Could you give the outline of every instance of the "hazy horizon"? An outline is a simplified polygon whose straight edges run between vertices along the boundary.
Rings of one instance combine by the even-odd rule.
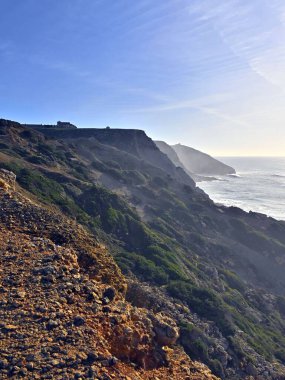
[[[38,122],[52,123],[56,120],[67,120],[81,127],[97,127],[136,128],[143,129],[154,139],[161,139],[171,144],[181,142],[215,156],[284,156],[285,140],[285,3],[279,0],[226,0],[158,0],[154,3],[150,0],[105,2],[100,0],[75,0],[49,1],[49,6],[36,0],[14,1],[3,0],[1,4],[0,25],[0,68],[1,72],[0,93],[0,117],[29,123]]]
[[[285,158],[285,155],[259,155],[243,154],[239,155],[232,152],[228,154],[224,154],[207,151],[206,149],[189,144],[178,142],[169,142],[163,139],[163,137],[159,138],[155,138],[149,134],[147,132],[147,128],[144,129],[142,128],[139,129],[144,131],[145,131],[150,138],[155,141],[163,141],[169,145],[171,146],[177,144],[182,144],[203,152],[212,156],[217,159],[228,158],[281,158]],[[48,121],[50,122],[36,120],[38,121],[31,121],[15,120],[13,121],[19,122],[23,124],[28,124],[30,123],[35,124],[52,125],[56,125],[56,122],[53,120]],[[79,129],[84,128],[95,128],[104,129],[108,126],[98,126],[94,127],[90,126],[89,127],[75,126]],[[13,120],[14,119],[8,117],[7,119],[9,120]],[[137,129],[139,128],[131,128],[130,126],[127,128],[132,129]],[[71,121],[69,120],[64,120],[69,122]],[[1,114],[0,117],[1,119]]]

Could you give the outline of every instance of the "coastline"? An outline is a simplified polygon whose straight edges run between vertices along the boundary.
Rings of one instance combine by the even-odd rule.
[[[280,158],[272,157],[249,157],[231,157],[224,159],[228,163],[235,164],[236,175],[217,176],[216,180],[198,182],[197,186],[201,188],[215,203],[224,205],[228,207],[232,206],[240,208],[247,212],[253,212],[260,213],[278,220],[285,220],[285,201],[284,197],[285,183],[285,157]]]

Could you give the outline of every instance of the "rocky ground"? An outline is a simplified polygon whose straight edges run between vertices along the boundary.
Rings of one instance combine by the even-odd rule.
[[[207,345],[209,352],[213,352],[226,369],[225,374],[227,379],[235,380],[239,380],[243,378],[247,380],[265,380],[269,379],[280,380],[285,380],[285,372],[282,366],[278,363],[273,364],[267,361],[260,355],[253,350],[245,341],[242,331],[238,331],[235,336],[243,350],[253,359],[255,364],[232,357],[227,351],[228,345],[226,340],[213,323],[202,319],[183,304],[178,304],[176,300],[168,296],[163,289],[156,288],[147,283],[141,283],[134,279],[129,279],[128,282],[126,298],[132,305],[142,308],[146,308],[156,313],[161,313],[176,321],[179,325],[187,323],[196,327],[188,338],[193,340],[198,337],[207,339]],[[204,333],[197,335],[197,330]],[[182,340],[180,335],[178,342]],[[238,367],[235,364],[237,361]]]
[[[53,379],[122,379],[129,380],[172,379],[199,380],[216,379],[204,365],[193,361],[175,344],[180,332],[173,320],[161,313],[154,313],[142,308],[133,307],[125,300],[126,282],[120,271],[104,247],[87,234],[83,228],[55,213],[35,204],[14,190],[14,177],[3,170],[0,174],[0,253],[1,257],[0,274],[0,378]]]

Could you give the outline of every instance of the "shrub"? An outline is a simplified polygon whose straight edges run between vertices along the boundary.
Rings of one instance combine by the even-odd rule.
[[[222,379],[225,378],[225,375],[223,367],[219,360],[215,359],[211,360],[210,360],[208,364],[210,368],[214,374],[215,375],[221,377]]]
[[[246,287],[243,281],[233,272],[229,270],[221,270],[221,274],[222,273],[224,277],[226,282],[230,288],[238,290],[240,292],[244,292],[246,288]]]
[[[225,335],[231,335],[234,331],[234,327],[231,318],[231,316],[226,306],[223,302],[222,299],[211,290],[204,288],[199,288],[187,282],[183,281],[171,281],[167,288],[169,294],[187,303],[190,309],[191,309],[201,317],[214,321],[220,329]]]
[[[202,330],[197,327],[193,324],[185,323],[180,324],[180,342],[184,348],[186,352],[192,359],[201,361],[209,366],[214,374],[223,378],[224,376],[224,370],[219,360],[209,358],[209,352],[208,347],[210,343],[209,339],[205,335]]]
[[[285,350],[283,349],[279,349],[281,350],[277,350],[274,354],[277,359],[283,364],[285,364]]]
[[[133,273],[145,281],[149,281],[161,285],[168,283],[168,276],[162,268],[156,266],[152,261],[148,260],[144,257],[135,253],[124,252],[115,256],[116,261],[124,273],[127,274]]]

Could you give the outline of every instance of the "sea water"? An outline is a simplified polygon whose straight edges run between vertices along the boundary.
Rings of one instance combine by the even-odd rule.
[[[236,175],[218,176],[216,180],[199,182],[197,186],[201,188],[217,203],[223,204],[227,206],[236,206],[248,211],[253,211],[265,214],[279,220],[285,220],[285,157],[228,157],[220,157],[219,160],[233,167],[236,171]]]

